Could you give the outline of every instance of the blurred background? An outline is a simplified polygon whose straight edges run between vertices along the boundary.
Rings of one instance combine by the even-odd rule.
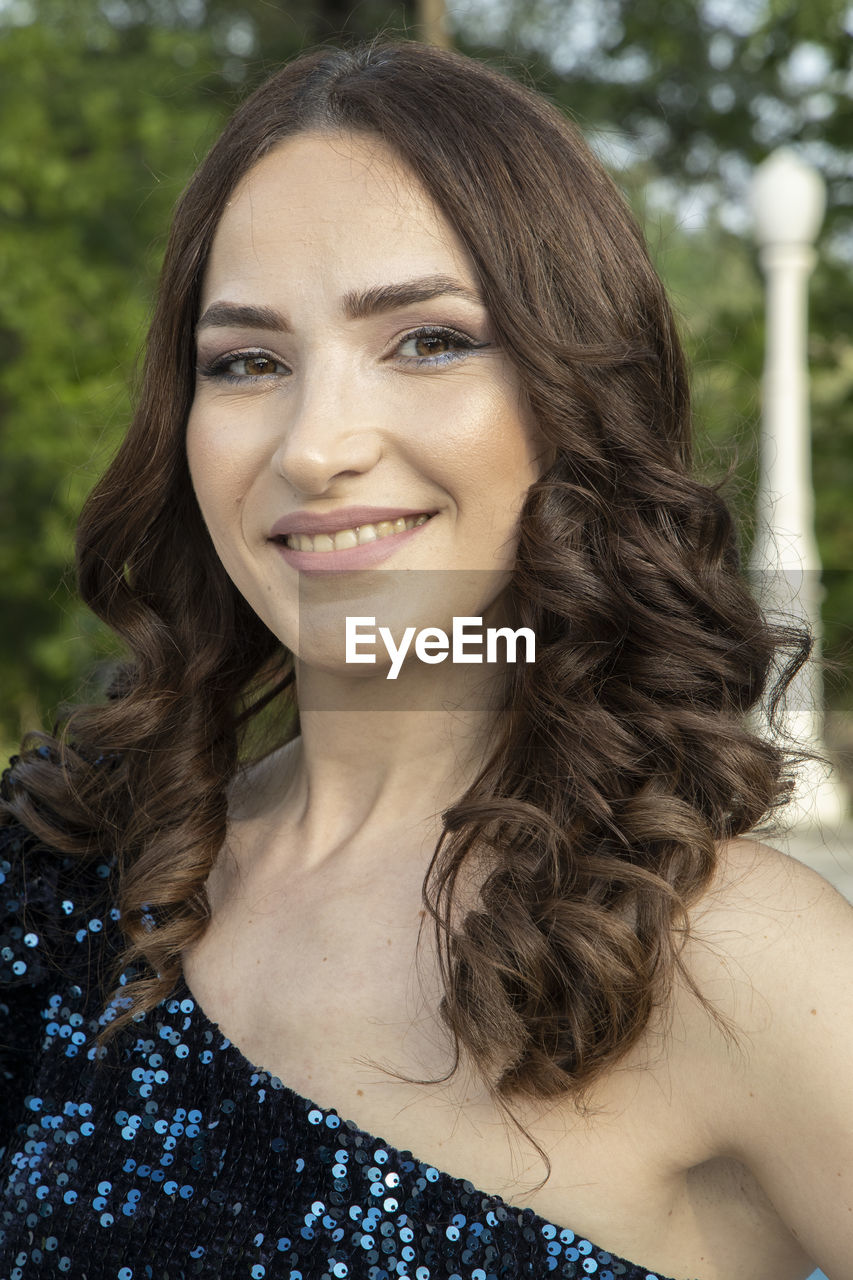
[[[718,480],[735,463],[729,494],[740,518],[746,555],[752,538],[764,330],[763,289],[745,196],[753,169],[772,149],[787,144],[822,172],[828,186],[828,208],[811,288],[810,363],[817,534],[824,570],[824,653],[837,664],[826,680],[827,742],[849,780],[853,758],[853,514],[853,4],[829,0],[443,0],[304,3],[300,0],[0,0],[0,748],[7,756],[25,729],[49,725],[59,705],[84,693],[94,671],[114,654],[113,642],[75,600],[70,564],[75,513],[116,446],[129,416],[135,374],[171,209],[187,178],[237,102],[277,65],[316,43],[386,33],[448,44],[540,88],[576,121],[623,188],[646,230],[655,262],[668,284],[693,364],[701,463],[707,477]]]

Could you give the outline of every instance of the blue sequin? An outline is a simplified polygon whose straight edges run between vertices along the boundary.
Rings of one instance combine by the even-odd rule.
[[[0,1259],[16,1260],[9,1279],[27,1280],[51,1271],[94,1280],[187,1280],[200,1275],[249,1276],[257,1280],[395,1280],[514,1280],[553,1274],[563,1280],[665,1280],[524,1209],[518,1209],[394,1147],[287,1088],[282,1082],[251,1065],[204,1015],[182,981],[170,997],[124,1030],[99,1064],[94,1038],[121,1006],[119,997],[105,1010],[96,982],[97,952],[119,946],[118,909],[103,902],[110,866],[90,868],[90,884],[72,859],[45,851],[18,827],[0,828],[0,880],[4,910],[0,944],[0,1081],[9,1076],[0,1092],[3,1198],[0,1202]]]

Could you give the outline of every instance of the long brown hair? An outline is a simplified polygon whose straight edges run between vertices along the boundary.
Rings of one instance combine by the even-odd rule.
[[[742,577],[732,519],[721,494],[692,475],[689,391],[682,352],[664,291],[625,203],[576,130],[547,99],[482,63],[418,43],[380,40],[347,49],[319,47],[285,66],[244,102],[196,173],[176,211],[151,330],[138,410],[122,447],[85,505],[77,536],[80,590],[87,603],[125,642],[130,653],[105,704],[75,708],[52,736],[32,735],[8,783],[5,809],[55,848],[80,855],[114,854],[119,868],[121,925],[128,943],[116,969],[137,964],[138,976],[122,989],[129,1007],[105,1029],[104,1039],[169,994],[179,976],[181,952],[202,935],[210,914],[204,883],[225,837],[227,786],[238,768],[245,729],[270,699],[283,716],[294,711],[291,658],[236,591],[212,548],[190,485],[183,438],[194,387],[194,335],[203,271],[222,210],[240,178],[277,143],[303,130],[359,131],[380,139],[402,159],[453,225],[473,260],[498,342],[512,360],[536,419],[557,459],[526,496],[511,592],[518,620],[537,636],[537,662],[515,667],[491,754],[470,789],[443,814],[444,828],[423,883],[445,984],[440,1010],[458,1057],[464,1048],[501,1106],[513,1095],[578,1097],[638,1040],[679,966],[689,906],[708,884],[716,864],[716,842],[752,829],[787,792],[783,754],[750,730],[746,717],[777,676],[776,697],[807,653],[808,640],[767,626]],[[485,848],[490,856],[477,907],[456,920],[456,885],[465,861]]]

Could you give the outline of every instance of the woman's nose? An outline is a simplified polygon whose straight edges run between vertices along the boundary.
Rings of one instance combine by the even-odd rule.
[[[328,364],[323,371],[305,375],[277,425],[279,437],[273,459],[274,468],[296,491],[306,494],[325,492],[332,480],[341,475],[365,473],[375,466],[382,454],[382,439],[379,427],[381,407],[365,388],[355,389],[351,373],[330,371]]]

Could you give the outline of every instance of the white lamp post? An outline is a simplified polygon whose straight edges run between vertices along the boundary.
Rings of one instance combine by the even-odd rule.
[[[814,532],[814,502],[811,468],[807,354],[807,286],[817,256],[812,246],[823,220],[826,188],[819,173],[786,148],[775,151],[755,172],[751,194],[756,237],[767,282],[766,339],[757,531],[750,566],[759,576],[767,609],[806,623],[815,636],[815,656],[820,653],[820,560]],[[835,825],[841,822],[847,805],[840,782],[822,765],[804,765],[788,816],[793,825]],[[809,663],[795,678],[788,693],[789,726],[798,743],[823,752],[823,683],[817,663]]]

